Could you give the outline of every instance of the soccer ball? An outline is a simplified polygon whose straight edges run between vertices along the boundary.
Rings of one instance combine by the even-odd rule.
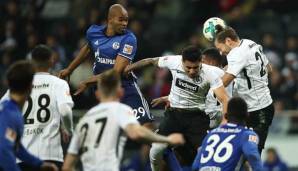
[[[215,35],[217,31],[217,30],[216,26],[219,25],[223,28],[226,28],[226,24],[225,21],[220,18],[216,17],[212,17],[205,21],[204,25],[203,26],[203,33],[204,37],[210,41],[213,41],[215,37]]]

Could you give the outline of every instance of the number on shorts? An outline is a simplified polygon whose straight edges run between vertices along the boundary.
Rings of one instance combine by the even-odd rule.
[[[136,118],[137,119],[138,119],[142,116],[145,116],[146,112],[144,108],[142,107],[137,108],[139,109],[133,109],[133,112]],[[137,114],[139,113],[142,115]]]

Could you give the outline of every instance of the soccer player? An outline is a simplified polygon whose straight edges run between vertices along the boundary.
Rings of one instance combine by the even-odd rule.
[[[22,142],[24,146],[28,151],[42,159],[42,160],[49,161],[56,164],[61,169],[63,162],[63,154],[61,142],[61,131],[62,127],[61,120],[63,124],[63,128],[67,128],[67,132],[71,133],[72,129],[72,111],[73,103],[67,82],[55,76],[49,74],[49,70],[52,65],[52,50],[48,47],[44,45],[38,45],[31,51],[32,61],[36,69],[33,81],[33,86],[31,94],[28,98],[27,103],[23,108],[24,128],[24,132]],[[23,162],[19,163],[19,165],[22,170],[33,170],[35,169],[27,165]],[[3,98],[9,97],[9,92],[8,91]]]
[[[235,85],[238,96],[239,96],[246,100],[248,107],[249,117],[247,122],[248,126],[253,128],[260,138],[259,147],[260,155],[263,150],[268,133],[269,127],[271,124],[274,114],[274,108],[273,103],[268,86],[268,71],[270,71],[270,66],[269,62],[267,58],[263,53],[262,46],[258,44],[251,40],[245,39],[240,39],[235,30],[230,27],[226,28],[228,29],[224,29],[217,34],[215,40],[215,46],[222,54],[227,55],[228,66],[226,71],[222,79],[224,85],[226,86],[233,80],[235,80]]]
[[[210,88],[214,93],[219,101],[223,104],[223,112],[225,114],[228,97],[221,80],[220,77],[213,72],[213,66],[206,65],[201,63],[201,51],[196,47],[191,46],[185,48],[182,53],[182,55],[168,56],[144,59],[128,66],[125,70],[126,73],[136,69],[141,68],[147,65],[152,65],[169,69],[173,77],[171,89],[169,97],[170,105],[165,112],[165,116],[160,124],[158,134],[167,135],[173,132],[182,132],[186,139],[186,143],[183,147],[178,147],[177,151],[183,160],[182,165],[190,167],[195,157],[197,147],[199,147],[209,128],[209,119],[205,112],[205,102],[207,94]],[[168,147],[162,144],[161,144],[153,143],[150,153],[151,166],[153,171],[160,169],[159,163],[162,157],[163,151]]]
[[[81,83],[75,95],[80,93],[86,89],[89,85],[96,84],[97,79],[101,77],[101,73],[108,70],[113,69],[121,76],[122,86],[124,89],[124,95],[121,99],[122,102],[133,108],[134,114],[140,123],[150,125],[153,119],[152,115],[150,114],[148,105],[146,101],[143,97],[136,83],[136,78],[131,74],[127,77],[123,76],[123,70],[134,58],[137,48],[137,41],[135,35],[131,31],[127,29],[128,21],[128,14],[125,8],[119,4],[114,4],[109,9],[107,21],[107,25],[91,25],[87,31],[86,36],[88,42],[80,51],[77,57],[71,63],[68,67],[60,72],[60,78],[68,77],[78,65],[82,63],[88,56],[94,56],[95,60],[93,70],[94,76]]]
[[[112,70],[104,73],[99,81],[96,95],[101,102],[101,103],[89,110],[81,119],[76,127],[68,152],[65,162],[63,166],[63,171],[68,171],[72,170],[78,157],[81,159],[84,170],[101,171],[116,171],[120,169],[121,154],[123,151],[123,146],[126,139],[123,135],[123,131],[129,137],[134,140],[142,140],[150,142],[160,142],[175,145],[179,145],[184,143],[184,140],[181,134],[172,134],[166,137],[154,133],[145,127],[141,126],[134,116],[133,113],[132,108],[126,105],[119,103],[119,99],[123,94],[119,75],[116,71]]]
[[[212,90],[210,89],[207,95],[206,100],[206,107],[205,111],[208,116],[209,116],[210,120],[210,128],[214,128],[218,126],[221,123],[223,115],[222,112],[222,108],[221,104],[217,99]],[[215,48],[207,48],[209,49],[205,49],[202,53],[202,63],[213,66],[215,66],[213,70],[214,73],[221,77],[224,75],[223,64],[223,57],[221,56],[219,51]],[[231,82],[226,88],[226,92],[228,93],[229,97],[232,97],[233,83]]]
[[[244,160],[248,160],[249,163],[254,171],[262,171],[262,163],[258,149],[258,145],[259,140],[257,134],[252,130],[245,127],[246,123],[245,122],[248,116],[247,108],[247,104],[242,98],[238,97],[234,97],[229,100],[228,106],[228,112],[226,115],[228,123],[220,126],[214,129],[208,133],[203,142],[201,147],[198,151],[198,153],[192,167],[194,171],[203,171],[208,170],[225,171],[232,170],[236,171],[241,170],[243,166]]]
[[[35,72],[33,66],[28,62],[20,61],[15,63],[8,69],[6,77],[10,91],[9,95],[9,99],[5,100],[0,103],[0,171],[20,171],[20,169],[16,163],[16,157],[22,160],[26,163],[38,169],[39,168],[42,170],[51,170],[58,171],[57,167],[53,164],[48,163],[44,162],[27,152],[24,146],[22,145],[21,140],[23,133],[24,126],[24,122],[21,110],[26,100],[29,96],[32,88],[32,83],[33,77]]]

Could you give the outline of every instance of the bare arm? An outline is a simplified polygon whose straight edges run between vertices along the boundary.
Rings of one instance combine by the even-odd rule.
[[[131,71],[139,69],[145,66],[151,65],[155,66],[159,65],[158,64],[159,57],[154,57],[156,58],[150,58],[144,59],[132,64],[127,66],[124,71],[125,73],[129,73]]]
[[[88,45],[87,43],[86,45],[85,45],[80,49],[79,53],[76,57],[69,65],[66,69],[60,71],[59,76],[59,77],[63,79],[69,76],[83,61],[90,55],[91,51],[91,50]]]
[[[68,153],[65,159],[62,169],[62,171],[72,171],[77,161],[78,156],[73,154],[70,154]]]
[[[224,115],[225,115],[227,112],[227,106],[229,98],[229,97],[224,87],[225,86],[221,86],[218,88],[213,90],[213,91],[217,98],[221,103],[223,107],[223,113],[222,111],[223,115]],[[225,123],[226,121],[225,116],[224,116],[223,117],[222,123]]]
[[[225,71],[224,77],[223,75],[222,80],[224,87],[227,87],[235,78],[235,76],[226,72]]]
[[[134,140],[143,140],[149,142],[153,142],[166,143],[172,145],[180,145],[184,144],[184,140],[182,135],[180,134],[172,134],[166,137],[167,136],[164,136],[157,134],[154,133],[148,129],[138,124],[130,124],[126,126],[125,131],[128,136],[129,137]]]
[[[126,58],[119,55],[116,58],[115,63],[113,68],[119,75],[123,75],[123,72],[126,66],[128,66],[130,62],[129,59]],[[92,85],[97,83],[97,82],[101,77],[102,74],[97,74],[99,75],[95,75],[82,82],[79,86],[78,90],[73,94],[76,95],[77,95],[81,93],[87,88]],[[109,71],[108,69],[106,72]]]

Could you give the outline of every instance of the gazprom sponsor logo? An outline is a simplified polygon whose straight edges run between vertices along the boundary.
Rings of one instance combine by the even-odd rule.
[[[113,59],[104,58],[100,57],[97,57],[96,60],[97,63],[107,64],[111,64],[111,65],[115,64],[115,60]]]
[[[175,85],[180,88],[185,90],[190,91],[194,93],[197,93],[198,91],[199,86],[198,88],[198,86],[192,83],[182,80],[178,78],[177,77]]]

